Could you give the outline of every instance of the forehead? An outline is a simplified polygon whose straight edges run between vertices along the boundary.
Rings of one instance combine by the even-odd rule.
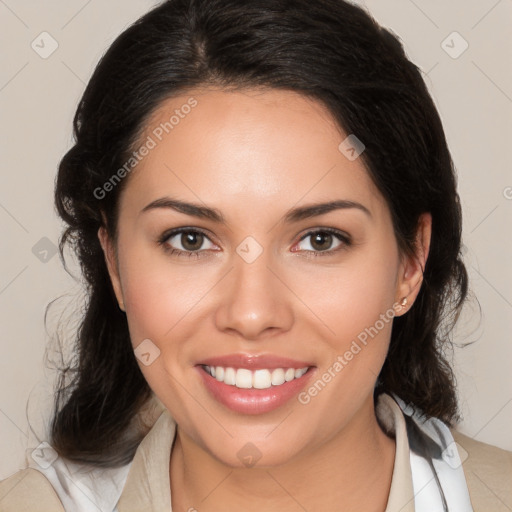
[[[281,206],[281,210],[299,202],[309,202],[319,199],[348,199],[363,202],[369,209],[378,210],[384,207],[383,199],[370,178],[360,158],[350,161],[338,147],[348,135],[336,123],[327,109],[319,102],[295,92],[271,89],[261,90],[228,91],[215,89],[198,89],[166,100],[151,114],[138,143],[151,147],[140,160],[130,178],[125,195],[130,195],[130,204],[142,208],[149,202],[167,194],[180,196],[220,207],[232,205],[237,212],[245,207],[259,205],[262,210]]]

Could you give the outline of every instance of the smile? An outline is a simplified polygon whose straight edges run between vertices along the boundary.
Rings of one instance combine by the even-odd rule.
[[[231,367],[213,366],[203,365],[202,367],[208,374],[219,382],[241,389],[267,389],[273,386],[280,386],[295,379],[299,379],[308,371],[309,367],[297,369],[291,368],[259,369],[254,371],[244,368],[240,368],[236,369]]]
[[[252,415],[268,413],[288,403],[305,388],[316,373],[317,368],[304,362],[293,361],[285,358],[269,357],[249,357],[241,355],[234,355],[201,362],[195,368],[209,396],[219,404],[239,414]],[[221,358],[226,364],[222,365]]]

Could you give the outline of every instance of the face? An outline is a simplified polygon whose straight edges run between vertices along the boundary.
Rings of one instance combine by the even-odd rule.
[[[154,114],[141,141],[151,147],[129,177],[120,199],[117,241],[113,242],[101,229],[100,236],[118,300],[126,311],[132,343],[141,369],[151,388],[177,421],[181,433],[218,460],[235,467],[243,464],[244,451],[256,450],[263,465],[281,464],[314,450],[350,429],[363,428],[373,413],[373,387],[386,356],[397,302],[407,295],[410,305],[418,292],[429,240],[428,223],[421,230],[424,253],[417,259],[400,256],[388,207],[364,168],[361,158],[349,159],[338,147],[348,134],[342,132],[322,105],[295,93],[277,90],[233,92],[203,89],[165,101]],[[166,124],[176,114],[171,128]]]

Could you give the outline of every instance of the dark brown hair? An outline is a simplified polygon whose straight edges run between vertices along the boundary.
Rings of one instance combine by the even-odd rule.
[[[410,312],[394,319],[389,353],[378,379],[376,393],[393,393],[427,413],[450,423],[458,413],[453,374],[444,351],[450,344],[450,331],[467,293],[467,273],[461,258],[461,212],[454,170],[441,121],[419,70],[407,57],[397,36],[378,25],[364,9],[340,0],[167,0],[148,13],[122,33],[103,56],[85,90],[74,119],[75,143],[60,162],[55,193],[56,208],[67,226],[60,243],[62,257],[66,243],[76,252],[87,286],[88,300],[77,336],[74,361],[61,371],[56,393],[50,441],[61,457],[102,466],[116,466],[130,462],[143,434],[132,423],[152,392],[142,375],[132,349],[125,314],[118,308],[97,235],[104,213],[108,232],[115,239],[119,196],[128,177],[101,198],[97,192],[125,162],[151,114],[166,99],[197,87],[210,85],[227,89],[263,87],[295,91],[323,103],[343,130],[356,135],[367,147],[360,158],[389,206],[400,251],[412,255],[419,215],[430,211],[433,221],[432,241],[421,290]]]

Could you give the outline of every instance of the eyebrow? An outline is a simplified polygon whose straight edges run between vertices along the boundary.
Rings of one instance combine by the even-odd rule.
[[[364,212],[367,216],[372,217],[371,212],[363,205],[357,202],[349,200],[335,200],[327,202],[309,205],[293,208],[286,213],[283,218],[284,222],[288,223],[292,223],[328,213],[336,210],[355,209]],[[141,213],[160,208],[171,209],[181,213],[199,218],[213,221],[222,224],[226,224],[226,219],[218,209],[212,208],[167,197],[163,197],[150,203],[142,209]]]

